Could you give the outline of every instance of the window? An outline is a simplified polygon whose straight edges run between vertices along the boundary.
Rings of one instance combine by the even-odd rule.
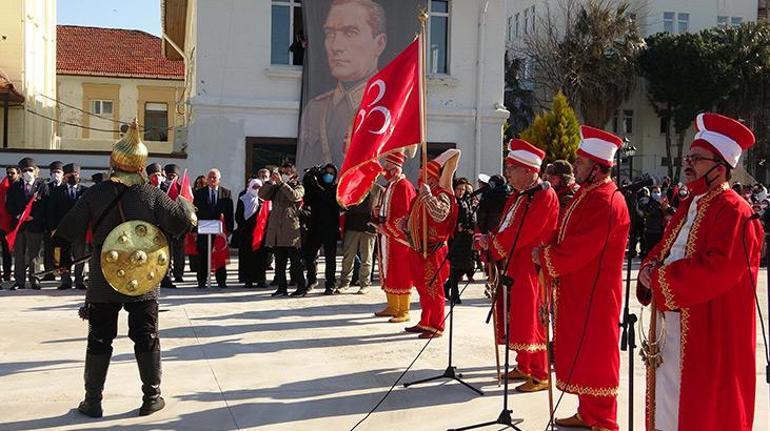
[[[512,41],[513,36],[512,38],[513,25],[512,23],[513,17],[508,17],[507,20],[507,29],[506,38],[508,42]]]
[[[301,0],[273,0],[271,14],[271,64],[294,65],[302,65],[304,56],[305,44],[305,38],[302,26],[302,21]]]
[[[531,32],[534,33],[535,31],[535,6],[534,4],[531,8]]]
[[[736,27],[740,26],[742,23],[742,17],[732,17],[731,20],[731,26]]]
[[[524,34],[528,34],[529,20],[529,9],[525,9],[524,14]]]
[[[98,115],[113,115],[113,102],[108,100],[91,100],[91,113]]]
[[[623,113],[623,121],[624,131],[623,129],[624,134],[633,134],[633,110],[624,110]]]
[[[664,12],[663,23],[663,31],[669,33],[673,33],[674,31],[674,19],[675,13],[673,12]]]
[[[660,127],[659,131],[661,135],[665,135],[667,132],[669,128],[669,119],[665,117],[661,117],[663,118],[660,118]]]
[[[515,16],[515,27],[514,36],[518,38],[520,34],[520,13],[516,13]]]
[[[717,26],[720,27],[727,27],[728,23],[728,17],[726,16],[718,16],[717,19]]]
[[[429,69],[431,74],[449,74],[448,50],[449,46],[449,19],[450,13],[448,0],[431,0],[431,8],[428,33],[429,37],[428,42],[429,47],[428,52]]]
[[[687,33],[689,28],[689,13],[679,13],[678,16],[678,33]]]
[[[166,103],[162,103],[146,102],[144,109],[144,140],[149,141],[155,141],[168,142],[168,107]]]

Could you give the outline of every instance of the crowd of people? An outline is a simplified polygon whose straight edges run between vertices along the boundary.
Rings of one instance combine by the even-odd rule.
[[[768,191],[763,185],[728,185],[742,151],[754,144],[753,134],[737,121],[715,114],[701,114],[696,123],[697,134],[683,163],[686,183],[672,184],[668,178],[645,186],[610,181],[615,154],[623,140],[605,131],[581,125],[581,142],[574,164],[562,159],[543,166],[545,151],[517,138],[510,142],[503,175],[480,175],[475,182],[455,175],[460,159],[459,150],[446,150],[423,166],[416,187],[402,172],[406,154],[396,151],[381,157],[383,181],[373,184],[363,200],[345,209],[337,203],[338,169],[332,163],[299,172],[291,162],[258,170],[237,196],[221,185],[222,174],[216,167],[195,179],[189,218],[178,198],[182,193],[179,165],[151,163],[140,173],[114,160],[111,183],[121,183],[152,201],[125,201],[126,210],[141,220],[158,218],[158,226],[169,231],[170,265],[159,286],[171,289],[184,280],[186,262],[196,274],[198,288],[205,288],[212,272],[219,288],[226,288],[230,247],[238,248],[238,283],[248,288],[268,289],[267,269],[275,268],[274,296],[302,297],[322,283],[317,270],[320,253],[324,255],[323,294],[368,293],[377,267],[388,304],[374,315],[399,324],[410,320],[411,289],[418,291],[421,311],[419,323],[403,329],[424,339],[443,336],[446,299],[461,304],[459,282],[480,270],[487,279],[487,295],[494,299],[495,341],[516,353],[516,367],[503,377],[524,382],[515,389],[523,393],[547,390],[554,367],[557,387],[580,397],[576,415],[556,420],[556,425],[615,431],[619,382],[619,330],[624,258],[639,253],[641,260],[636,296],[643,305],[651,305],[654,324],[643,352],[648,363],[648,418],[656,429],[750,429],[753,416],[755,341],[753,292],[746,287],[756,276],[765,239],[761,224],[770,221]],[[93,313],[107,313],[92,322],[91,331],[114,333],[115,308],[103,308],[87,284],[83,258],[92,246],[97,254],[106,234],[90,205],[104,205],[108,187],[81,186],[78,164],[50,163],[48,180],[40,179],[40,167],[27,156],[8,169],[0,185],[3,281],[13,280],[11,290],[28,286],[40,290],[40,260],[49,278],[60,275],[60,289],[88,289]],[[138,340],[137,358],[148,382],[145,411],[163,408],[159,390],[159,349],[150,338]],[[106,303],[132,303],[157,332],[157,298],[150,292],[136,300],[114,292]],[[101,338],[88,336],[92,368],[105,369],[111,346]],[[194,233],[195,220],[219,220],[223,233],[209,237]],[[718,390],[708,389],[713,373],[729,375],[733,384]],[[90,259],[92,281],[101,287],[105,284],[96,259]],[[699,405],[724,405],[719,416],[696,413]],[[87,397],[82,412],[101,416],[101,407]],[[553,350],[546,331],[553,317]],[[162,208],[154,215],[142,214],[155,204]],[[120,220],[113,215],[113,226],[126,217],[120,204]],[[342,255],[342,268],[337,272],[338,249]]]

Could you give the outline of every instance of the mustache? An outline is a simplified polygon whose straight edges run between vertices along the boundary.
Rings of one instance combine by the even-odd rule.
[[[686,173],[694,173],[695,171],[691,168],[687,168],[683,171]]]

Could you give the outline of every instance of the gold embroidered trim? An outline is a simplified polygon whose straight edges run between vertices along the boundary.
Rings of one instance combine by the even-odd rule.
[[[680,311],[680,376],[683,369],[684,371],[684,364],[689,331],[689,323],[690,311],[686,308],[682,308]]]
[[[545,351],[546,349],[546,344],[542,343],[543,344],[527,344],[513,343],[509,343],[509,350],[522,351],[530,352]]]
[[[575,385],[567,385],[557,378],[556,383],[557,388],[565,392],[580,395],[587,395],[599,397],[606,397],[617,396],[619,388],[618,386],[612,387],[594,387]]]
[[[501,258],[504,258],[507,254],[507,252],[498,241],[496,236],[492,241],[492,245]]]
[[[560,221],[559,231],[557,236],[556,245],[562,242],[566,233],[566,228],[573,212],[587,195],[591,191],[609,182],[609,177],[606,181],[590,185],[586,187],[581,187],[573,199],[571,200],[566,209],[563,216]]]
[[[558,273],[557,273],[552,260],[550,246],[547,246],[542,249],[543,253],[543,259],[547,270],[550,277],[554,279],[558,278]]]
[[[674,310],[678,308],[675,304],[673,294],[667,279],[666,278],[667,267],[663,266],[658,269],[658,283],[660,286],[664,299],[665,304],[670,310]]]

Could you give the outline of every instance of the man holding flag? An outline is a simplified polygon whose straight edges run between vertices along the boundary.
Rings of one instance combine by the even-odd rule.
[[[421,96],[420,39],[416,39],[409,46],[384,68],[369,79],[350,133],[349,147],[342,165],[337,192],[338,203],[344,208],[361,203],[377,178],[383,171],[388,183],[376,208],[381,234],[380,249],[382,284],[388,298],[388,305],[375,315],[382,317],[390,316],[393,323],[403,322],[409,319],[409,294],[413,284],[409,270],[409,260],[411,253],[405,230],[411,202],[415,195],[414,188],[402,173],[405,157],[404,150],[424,141],[421,123]],[[379,159],[384,156],[384,164],[380,164]]]

